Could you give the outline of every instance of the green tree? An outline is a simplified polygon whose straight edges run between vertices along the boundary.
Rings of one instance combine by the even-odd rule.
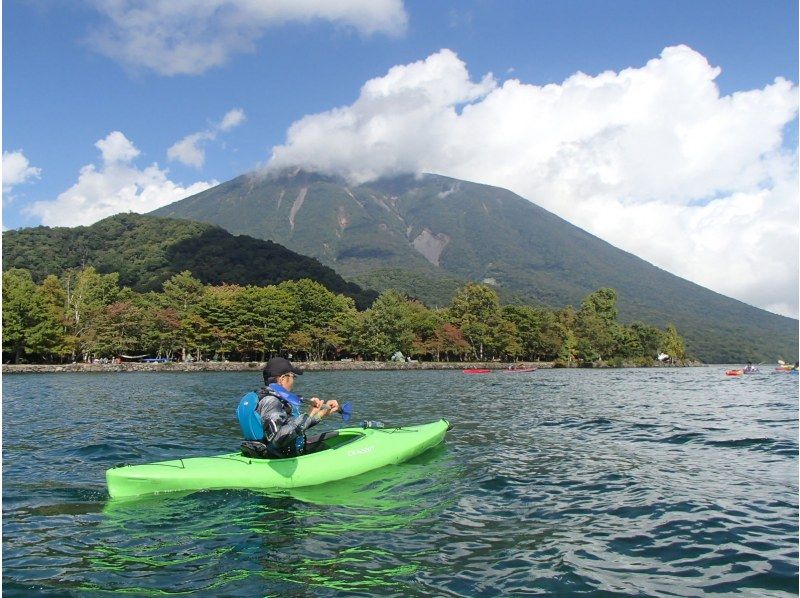
[[[563,341],[559,350],[558,357],[559,360],[564,362],[568,365],[576,361],[579,352],[578,343],[575,333],[570,329],[566,329],[565,332]]]
[[[164,307],[172,308],[177,313],[181,323],[177,332],[181,353],[181,359],[185,362],[190,349],[199,350],[204,338],[212,336],[208,328],[207,322],[198,314],[200,303],[205,291],[203,283],[192,276],[191,272],[183,271],[164,282],[163,287]]]
[[[522,352],[522,348],[518,338],[518,332],[515,324],[498,315],[498,317],[490,323],[489,333],[486,345],[490,351],[491,356],[496,357],[507,357],[515,360]]]
[[[587,296],[582,303],[582,309],[589,309],[609,327],[617,321],[618,311],[616,304],[618,299],[618,294],[614,289],[608,288],[601,288]]]
[[[501,318],[499,300],[496,292],[488,286],[474,283],[470,283],[457,291],[450,308],[451,321],[458,326],[471,347],[475,358],[481,361],[490,356],[491,349],[495,343],[495,339],[492,335],[492,326],[498,325]]]
[[[577,315],[575,330],[577,337],[578,357],[584,361],[591,361],[607,359],[615,354],[615,332],[617,312],[616,304],[617,294],[613,289],[603,288],[589,295],[585,298]]]
[[[376,359],[386,359],[398,351],[407,354],[411,353],[414,340],[413,319],[412,310],[408,301],[396,291],[390,289],[382,293],[369,309],[364,313],[361,323],[361,347],[364,353]]]
[[[562,349],[567,338],[568,331],[564,324],[559,319],[556,313],[543,309],[539,340],[537,347],[538,351],[535,355],[535,359],[555,359],[562,353]]]
[[[197,303],[196,313],[207,325],[207,342],[200,351],[223,358],[233,352],[244,352],[251,348],[253,341],[248,320],[241,313],[240,303],[244,289],[236,285],[206,286],[203,294]]]
[[[100,274],[91,266],[80,270],[70,270],[64,273],[62,285],[65,292],[68,334],[72,341],[71,349],[73,362],[79,353],[83,361],[88,361],[97,347],[100,320],[100,316],[104,308],[115,301],[119,293],[118,274],[114,273],[104,275]]]
[[[52,350],[54,355],[60,360],[71,354],[71,348],[74,344],[68,334],[67,304],[66,293],[60,281],[56,276],[51,274],[46,277],[40,286],[41,291],[50,312],[54,320],[58,322],[58,331],[56,343]]]
[[[563,339],[563,328],[559,326],[555,314],[551,311],[530,306],[503,306],[502,311],[504,318],[513,323],[516,327],[517,332],[516,336],[520,349],[520,355],[527,359],[538,360],[545,356],[555,356],[558,352]]]
[[[97,319],[98,323],[94,349],[97,354],[106,357],[112,357],[132,351],[141,346],[142,336],[142,312],[130,299],[116,302],[104,307]]]
[[[637,336],[631,328],[620,325],[615,325],[612,332],[614,339],[614,345],[616,349],[616,356],[622,359],[630,359],[638,357],[642,357],[643,350]]]
[[[247,286],[236,295],[233,307],[236,323],[234,327],[241,350],[249,354],[258,354],[263,362],[268,355],[279,352],[286,344],[290,332],[298,326],[300,311],[297,299],[289,291],[274,286],[264,287]]]
[[[669,355],[672,359],[682,360],[685,359],[685,347],[683,339],[679,336],[675,327],[673,324],[669,324],[665,331],[663,339],[664,346],[663,351]]]
[[[277,287],[288,292],[296,299],[299,317],[295,332],[305,332],[310,338],[310,347],[306,352],[311,359],[323,359],[330,354],[336,354],[343,346],[353,326],[352,322],[355,316],[355,304],[352,298],[335,294],[317,282],[307,279],[296,281],[284,281]]]
[[[442,351],[437,351],[437,330],[445,324],[444,312],[440,310],[432,310],[417,300],[409,300],[408,305],[410,321],[413,334],[413,340],[410,354],[418,358],[429,357],[439,360],[439,355]]]
[[[636,337],[640,350],[639,357],[649,357],[651,360],[656,358],[659,352],[664,345],[664,332],[658,328],[641,322],[634,322],[628,327],[632,334]]]
[[[3,273],[2,297],[3,301],[2,317],[3,327],[3,352],[9,354],[17,364],[22,356],[38,356],[50,354],[57,345],[60,335],[60,323],[51,310],[43,293],[34,283],[29,271],[22,269],[10,269]]]

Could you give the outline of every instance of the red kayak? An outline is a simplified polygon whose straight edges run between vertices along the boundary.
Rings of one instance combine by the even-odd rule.
[[[472,369],[463,369],[462,372],[466,374],[487,374],[491,373],[492,370],[488,369],[482,369],[474,368]]]
[[[725,374],[728,376],[740,376],[744,374],[744,370],[739,369],[737,370],[726,370]]]
[[[501,371],[504,373],[517,373],[532,372],[537,370],[537,368],[535,367],[528,367],[528,368],[506,369]]]

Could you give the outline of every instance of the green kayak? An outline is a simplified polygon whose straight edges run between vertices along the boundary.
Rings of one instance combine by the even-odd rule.
[[[314,453],[293,458],[279,459],[261,459],[246,457],[239,453],[174,460],[142,465],[126,465],[107,470],[106,475],[109,494],[112,498],[137,496],[162,492],[219,489],[259,489],[292,488],[322,484],[358,475],[387,465],[400,463],[412,458],[441,443],[450,425],[447,420],[441,419],[428,424],[395,428],[343,428],[322,440],[323,449]]]

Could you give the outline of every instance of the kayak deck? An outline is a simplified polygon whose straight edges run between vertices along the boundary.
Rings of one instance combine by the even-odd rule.
[[[292,488],[322,484],[358,475],[377,468],[406,461],[441,443],[451,424],[442,419],[428,424],[396,428],[345,428],[322,440],[325,449],[311,454],[282,459],[257,459],[243,456],[240,452],[207,457],[188,458],[140,465],[127,465],[106,470],[108,491],[112,498],[136,496],[164,492],[192,490]]]

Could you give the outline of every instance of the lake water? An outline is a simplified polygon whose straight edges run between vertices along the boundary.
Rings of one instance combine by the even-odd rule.
[[[298,393],[353,401],[356,419],[378,419],[389,425],[420,423],[446,416],[454,425],[442,445],[407,463],[322,487],[286,492],[215,491],[161,496],[130,501],[109,501],[103,472],[114,465],[231,452],[240,442],[234,410],[240,395],[260,385],[259,373],[152,373],[3,375],[3,591],[5,596],[89,596],[109,594],[207,596],[318,595],[487,596],[523,594],[693,596],[706,592],[754,596],[798,594],[798,378],[792,375],[770,373],[727,379],[722,366],[705,368],[620,370],[541,370],[529,373],[470,376],[451,371],[309,373],[298,380]],[[318,430],[336,426],[327,419]]]

